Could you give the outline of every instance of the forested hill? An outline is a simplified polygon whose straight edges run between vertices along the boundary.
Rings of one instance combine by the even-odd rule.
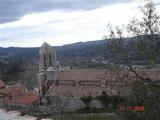
[[[14,82],[19,82],[23,83],[27,86],[29,87],[33,87],[37,85],[37,78],[38,64],[39,48],[24,48],[16,47],[2,48],[1,46],[0,51],[0,79],[2,79],[6,82],[11,84]],[[61,46],[56,46],[52,47],[56,50],[57,53],[58,61],[60,61],[60,65],[63,67],[67,66],[71,66],[77,68],[103,68],[107,67],[106,62],[110,61],[110,60],[113,56],[114,55],[110,54],[110,49],[108,48],[107,50],[107,41],[109,40],[97,40],[99,41],[82,42]],[[136,39],[133,38],[131,41],[129,38],[126,38],[124,44],[121,55],[122,55],[127,52],[128,55],[132,56],[136,56],[134,60],[136,64],[141,64],[143,60],[144,62],[142,63],[145,63],[144,56],[142,56],[138,54],[136,54],[136,49],[131,49],[134,44]]]
[[[38,64],[39,48],[24,48],[16,47],[2,48],[1,46],[0,51],[0,79],[3,79],[6,83],[11,84],[19,82],[24,84],[29,87],[33,87],[37,85],[37,78]],[[54,46],[55,49],[57,53],[58,61],[60,61],[60,65],[63,66],[86,67],[88,67],[90,64],[87,62],[92,60],[93,59],[100,59],[104,56],[104,52],[107,45],[106,44],[106,40],[98,40],[100,41],[82,42],[61,46]],[[94,65],[91,64],[92,66],[96,66]]]
[[[55,46],[54,48],[56,49],[57,55],[60,58],[66,58],[64,59],[76,57],[85,58],[89,57],[93,58],[97,56],[102,56],[104,54],[104,50],[106,45],[106,40],[99,40],[97,41],[82,42],[71,44],[70,44],[62,46]],[[22,59],[29,58],[37,58],[38,56],[38,54],[39,48],[30,48],[14,47],[4,48],[0,47],[0,55],[1,57],[14,58],[24,58]]]

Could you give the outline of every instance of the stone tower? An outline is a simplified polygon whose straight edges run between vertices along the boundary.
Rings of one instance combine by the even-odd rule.
[[[44,42],[39,51],[39,58],[40,56],[39,61],[39,69],[40,73],[42,71],[48,71],[46,70],[50,67],[56,67],[56,61],[57,63],[56,58],[56,52],[55,51],[52,47],[52,45],[51,47],[48,43]]]
[[[58,72],[60,69],[59,63],[56,58],[56,52],[48,43],[44,42],[41,47],[39,51],[39,68],[38,79],[39,83],[40,91],[41,96],[45,96],[48,90],[53,83],[55,83],[58,75]]]

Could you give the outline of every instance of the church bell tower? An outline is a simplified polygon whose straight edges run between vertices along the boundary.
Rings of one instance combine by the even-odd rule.
[[[50,83],[52,83],[56,81],[60,67],[56,57],[56,52],[48,43],[44,42],[41,47],[39,51],[39,67],[38,78],[40,90],[40,94],[41,96],[45,96],[49,88],[50,85],[51,87]]]

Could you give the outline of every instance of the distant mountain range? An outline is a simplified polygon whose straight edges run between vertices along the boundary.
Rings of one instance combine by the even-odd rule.
[[[0,47],[0,79],[2,79],[8,83],[20,82],[24,83],[27,87],[32,87],[37,85],[37,77],[38,65],[39,51],[39,47],[31,48],[16,47],[12,47],[6,48]],[[77,43],[60,46],[56,46],[52,47],[56,50],[57,53],[58,61],[60,61],[60,65],[63,66],[69,66],[81,68],[101,68],[106,67],[106,64],[104,65],[103,60],[108,60],[112,57],[114,57],[111,53],[110,55],[110,50],[107,46],[107,41],[109,40],[97,40],[99,41],[79,42]],[[126,38],[124,43],[124,47],[121,54],[122,55],[126,53],[132,57],[133,56],[138,56],[136,57],[138,58],[134,59],[136,64],[139,63],[144,63],[143,61],[145,60],[143,56],[136,54],[136,49],[132,49],[132,47],[136,39],[135,38],[131,40],[129,39],[131,38]]]
[[[71,65],[76,62],[76,64],[77,64],[84,62],[89,61],[93,59],[98,60],[102,60],[103,58],[108,59],[114,57],[112,53],[111,55],[110,48],[107,48],[107,42],[110,40],[96,40],[98,41],[81,42],[60,46],[54,46],[53,48],[56,50],[58,59],[61,63],[61,65]],[[18,47],[10,47],[6,48],[0,47],[0,57],[3,58],[11,58],[19,60],[28,60],[33,59],[33,61],[35,61],[34,59],[37,59],[39,55],[38,50],[39,52],[39,48],[37,47],[28,48]],[[132,47],[137,45],[137,43],[140,44],[142,43],[138,37],[135,37],[131,38],[124,38],[123,44],[123,48],[121,50],[121,55],[125,55],[126,54],[130,56],[130,59],[137,61],[145,61],[145,60],[144,56],[143,56],[136,51],[139,50],[135,47]],[[145,45],[148,51],[153,48],[154,45],[146,42],[144,45]],[[142,40],[149,36],[140,36]],[[159,63],[160,61],[156,62]]]
[[[66,59],[75,57],[82,58],[86,58],[91,57],[89,58],[94,58],[98,56],[102,56],[104,53],[105,48],[107,43],[106,40],[98,40],[98,41],[80,42],[72,44],[65,45],[61,46],[56,46],[54,47],[57,53],[58,58],[61,59]],[[0,47],[0,55],[1,57],[14,58],[37,58],[39,54],[38,55],[39,48],[37,47],[32,48],[14,47],[10,47],[6,48]]]

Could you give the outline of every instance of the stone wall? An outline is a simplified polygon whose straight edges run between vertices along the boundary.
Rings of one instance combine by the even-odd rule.
[[[49,107],[55,112],[61,113],[62,112],[70,112],[77,111],[86,107],[86,104],[79,98],[75,98],[67,97],[57,98],[53,97],[51,98],[50,99],[50,105]]]
[[[10,105],[4,104],[0,104],[0,107],[5,109],[8,110],[14,110],[19,111],[26,114],[34,115],[38,116],[45,115],[50,115],[58,113],[70,112],[77,111],[86,107],[86,104],[79,98],[52,98],[52,101],[50,105],[48,106],[35,106],[35,107],[27,105],[18,105],[14,104]]]
[[[68,85],[64,84],[66,85],[57,85],[56,87],[56,84],[51,92],[50,90],[49,96],[51,97],[55,96],[53,97],[79,97],[90,96],[95,97],[103,94],[101,93],[104,91],[107,93],[105,94],[112,95],[117,95],[119,94],[124,95],[128,95],[130,93],[129,86],[119,85],[113,85],[111,84],[106,86],[88,85],[81,85],[77,86],[73,85]]]

